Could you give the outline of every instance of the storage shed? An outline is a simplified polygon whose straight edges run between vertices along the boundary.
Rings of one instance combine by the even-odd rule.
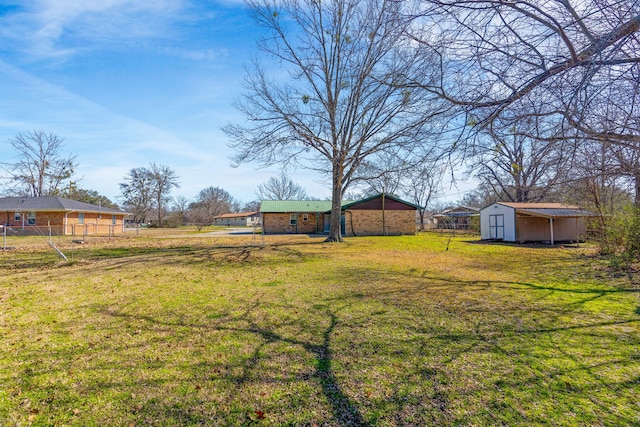
[[[576,242],[584,239],[586,228],[584,218],[593,215],[577,206],[555,203],[522,203],[496,202],[480,210],[481,239],[486,240],[500,240],[510,242],[547,242],[551,244],[561,241]]]

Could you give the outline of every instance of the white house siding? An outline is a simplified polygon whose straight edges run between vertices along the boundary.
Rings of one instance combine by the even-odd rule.
[[[253,215],[245,216],[223,216],[214,218],[214,225],[235,226],[254,226],[259,224],[260,217],[257,213]]]
[[[492,221],[492,217],[499,220],[500,218],[503,220],[502,227],[503,241],[516,242],[516,219],[515,208],[514,208],[497,203],[495,203],[484,208],[480,211],[481,239],[485,240],[497,238],[494,233],[496,231],[490,222]]]

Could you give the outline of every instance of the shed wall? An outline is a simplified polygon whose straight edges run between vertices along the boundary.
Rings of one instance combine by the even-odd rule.
[[[491,239],[490,228],[490,215],[503,215],[504,223],[504,241],[515,242],[516,240],[516,232],[515,209],[513,208],[496,203],[495,203],[482,209],[480,212],[481,239]]]
[[[518,216],[517,221],[517,240],[521,242],[534,241],[551,242],[551,231],[549,219],[537,217]],[[554,241],[575,241],[579,240],[585,235],[586,229],[584,218],[558,218],[553,220]]]

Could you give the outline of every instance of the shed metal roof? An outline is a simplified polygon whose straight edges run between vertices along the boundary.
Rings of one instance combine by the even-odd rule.
[[[578,206],[573,205],[569,205],[561,203],[553,203],[517,202],[497,202],[497,204],[508,206],[517,209],[570,209],[581,210]]]
[[[516,213],[523,215],[546,218],[576,218],[597,215],[583,210],[579,208],[575,209],[571,208],[541,208],[539,209],[516,209]]]
[[[129,213],[116,209],[110,208],[58,197],[4,197],[0,199],[0,212],[23,212],[27,211],[34,212],[40,212],[44,211],[53,212],[69,212],[73,211],[102,213],[109,214],[127,214]]]

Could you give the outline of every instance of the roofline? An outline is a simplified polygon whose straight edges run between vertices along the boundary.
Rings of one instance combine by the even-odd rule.
[[[574,218],[593,217],[598,215],[591,212],[580,209],[573,209],[565,208],[564,210],[574,211],[577,214],[568,215],[560,214],[556,215],[551,213],[547,214],[540,212],[536,212],[529,210],[525,208],[516,209],[516,214],[525,214],[532,217],[536,217],[549,219],[562,218]],[[543,209],[540,210],[549,210],[562,209],[560,208],[551,208]]]
[[[380,197],[388,198],[400,203],[402,203],[413,207],[417,209],[423,209],[423,207],[399,198],[393,195],[384,193],[379,193],[372,196],[362,199],[345,204],[342,205],[342,209],[346,209],[354,205],[360,204]]]
[[[48,208],[37,208],[15,209],[4,209],[0,208],[0,212],[6,213],[19,212],[64,212],[68,213],[77,212],[86,212],[108,214],[114,214],[131,215],[131,212],[113,210],[85,209],[61,208],[62,209]]]
[[[0,207],[0,212],[6,213],[17,212],[57,212],[64,213],[81,212],[118,215],[130,215],[133,213],[120,210],[119,208],[104,207],[101,205],[96,205],[89,203],[57,196],[8,196],[4,197],[0,197],[0,199],[12,199],[26,201],[24,200],[43,199],[56,199],[60,205],[60,207],[32,207],[14,206],[11,208]],[[64,207],[65,202],[79,203],[87,206],[87,208],[82,208]]]
[[[517,207],[513,206],[514,204],[523,205],[532,205],[528,208],[535,209],[558,209],[560,208],[578,210],[582,210],[579,206],[575,205],[571,205],[558,202],[512,202],[496,201],[498,202],[493,202],[480,208],[479,211],[483,210],[493,205],[497,204],[508,207],[514,209],[526,209],[526,207]],[[537,207],[534,205],[548,205],[553,204],[559,205],[562,207]]]
[[[230,213],[221,214],[216,216],[214,216],[214,219],[218,218],[229,217],[240,217],[251,216],[256,215],[260,213],[259,211],[252,211],[250,212]]]

